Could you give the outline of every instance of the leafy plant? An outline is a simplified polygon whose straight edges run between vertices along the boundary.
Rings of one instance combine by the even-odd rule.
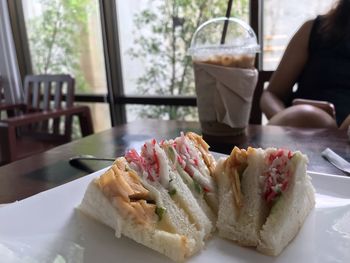
[[[88,16],[93,7],[91,0],[37,0],[41,10],[39,15],[27,20],[27,31],[32,62],[33,70],[35,74],[69,73],[75,77],[78,91],[83,92],[88,90],[86,78],[81,68],[81,60],[86,48],[84,41],[86,39],[88,22]]]
[[[70,74],[75,78],[76,88],[77,92],[87,92],[89,89],[88,83],[82,67],[82,58],[88,51],[84,42],[87,37],[88,23],[89,13],[94,9],[93,1],[89,0],[38,0],[37,3],[40,11],[38,15],[31,18],[26,21],[27,31],[31,56],[33,71],[34,74]],[[73,130],[72,137],[75,139],[81,137],[80,127],[76,118],[73,118]],[[65,121],[62,119],[60,124],[62,129]]]
[[[142,62],[145,68],[144,74],[136,80],[136,86],[139,93],[145,95],[150,93],[160,95],[190,95],[195,93],[194,80],[191,57],[187,56],[186,53],[190,45],[195,30],[204,22],[212,18],[224,16],[226,11],[227,2],[220,0],[165,0],[163,1],[152,1],[147,9],[143,10],[134,16],[135,35],[139,35],[135,40],[134,46],[128,52],[132,59],[137,59]],[[144,117],[152,117],[170,119],[180,119],[193,118],[197,113],[195,108],[170,106],[145,106],[142,110],[138,111],[139,116]],[[242,18],[247,17],[249,6],[249,0],[239,0],[234,2],[231,15]]]

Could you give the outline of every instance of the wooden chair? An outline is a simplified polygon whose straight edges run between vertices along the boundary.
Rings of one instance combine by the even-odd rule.
[[[4,89],[2,79],[0,76],[0,121],[2,117],[4,113],[3,114],[4,108],[3,110],[5,103]]]
[[[10,105],[6,103],[5,96],[5,92],[3,82],[3,80],[0,76],[0,120],[6,116],[11,116],[13,115],[11,109]]]
[[[42,152],[58,145],[71,141],[73,116],[77,116],[79,120],[82,136],[86,136],[93,133],[93,129],[90,109],[86,106],[74,106],[74,79],[67,75],[31,75],[25,77],[24,86],[24,101],[22,104],[10,105],[4,105],[1,109],[7,111],[8,115],[6,119],[0,120],[0,165],[17,160],[36,153]]]
[[[258,82],[254,93],[250,118],[249,123],[254,124],[261,124],[262,122],[262,112],[260,108],[260,100],[262,93],[264,89],[265,83],[267,83],[270,79],[273,73],[273,71],[259,71],[258,80]]]
[[[3,85],[3,81],[1,77],[0,78],[0,105],[4,104],[5,100],[5,96],[4,92],[5,93]]]

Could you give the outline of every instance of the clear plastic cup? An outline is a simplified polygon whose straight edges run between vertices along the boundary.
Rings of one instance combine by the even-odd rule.
[[[243,133],[248,124],[251,107],[251,103],[256,83],[257,77],[257,72],[254,66],[256,53],[260,51],[260,47],[257,43],[257,39],[255,33],[249,25],[243,21],[236,18],[229,18],[223,17],[210,20],[202,24],[194,33],[188,53],[192,58],[195,75],[195,81],[197,97],[197,104],[200,122],[203,134],[223,136],[236,135]],[[230,90],[237,83],[244,83],[248,96],[243,99],[237,97],[234,93],[228,97],[221,98],[223,104],[226,108],[219,108],[215,98],[218,94],[217,87],[219,81],[231,84]],[[218,113],[227,111],[231,121],[218,117]],[[219,78],[208,79],[208,75],[214,76],[219,68],[221,73]],[[256,76],[250,79],[244,78],[248,70],[250,75]],[[226,26],[226,35],[223,42],[223,31]],[[207,71],[203,71],[203,65],[210,65],[210,67],[205,67]],[[237,75],[242,77],[242,81],[237,81]],[[233,71],[241,71],[242,75],[231,72]]]
[[[254,68],[254,65],[256,53],[260,52],[260,47],[257,43],[257,39],[255,34],[251,27],[243,21],[236,18],[229,18],[224,17],[220,18],[216,18],[203,23],[196,31],[193,36],[190,49],[188,50],[188,54],[192,56],[193,62],[207,63],[212,64],[231,67],[246,68]],[[225,26],[227,22],[227,29],[224,43],[221,43],[223,31]]]

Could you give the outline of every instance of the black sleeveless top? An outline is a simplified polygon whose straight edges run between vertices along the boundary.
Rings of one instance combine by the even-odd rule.
[[[337,122],[339,126],[350,113],[350,32],[341,40],[334,43],[324,43],[319,32],[320,25],[322,21],[322,16],[318,16],[315,20],[311,31],[309,43],[309,59],[304,69],[299,78],[297,91],[293,94],[291,99],[295,98],[299,98],[319,100],[323,100],[331,102],[335,105]]]

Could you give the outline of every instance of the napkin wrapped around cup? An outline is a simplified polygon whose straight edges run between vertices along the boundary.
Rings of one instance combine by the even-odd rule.
[[[195,62],[193,65],[194,66],[197,100],[197,104],[200,122],[213,122],[222,123],[234,128],[244,128],[248,125],[253,97],[254,91],[257,83],[258,75],[258,71],[255,69],[250,69],[220,66],[204,63]]]

